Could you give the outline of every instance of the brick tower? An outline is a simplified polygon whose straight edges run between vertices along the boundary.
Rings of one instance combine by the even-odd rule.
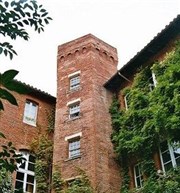
[[[119,169],[114,159],[113,149],[110,138],[112,130],[111,125],[111,120],[109,112],[109,107],[112,100],[112,94],[103,87],[104,83],[117,71],[117,53],[116,49],[101,40],[90,34],[59,46],[58,48],[57,69],[57,97],[56,116],[54,140],[54,151],[53,164],[58,165],[61,169],[62,176],[65,180],[70,181],[77,177],[77,173],[76,166],[84,170],[90,179],[92,186],[98,190],[97,192],[104,193],[104,192],[113,193],[119,192],[120,177],[119,176]]]

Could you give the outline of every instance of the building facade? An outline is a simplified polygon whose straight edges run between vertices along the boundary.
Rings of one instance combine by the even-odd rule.
[[[33,88],[26,85],[32,91],[28,94],[24,95],[14,94],[18,102],[18,107],[13,106],[4,101],[5,111],[0,111],[0,131],[5,134],[7,140],[2,140],[2,145],[8,141],[12,141],[17,150],[21,151],[27,160],[25,164],[14,174],[14,181],[15,187],[22,187],[24,191],[35,193],[36,189],[35,172],[30,168],[34,168],[35,159],[29,151],[31,142],[41,134],[45,133],[48,127],[48,123],[47,114],[51,112],[55,107],[55,125],[53,138],[51,135],[54,144],[53,151],[53,170],[58,167],[63,178],[67,183],[81,177],[77,171],[77,168],[83,169],[87,175],[95,191],[101,193],[119,193],[122,181],[121,168],[118,162],[117,157],[113,149],[113,145],[111,141],[112,127],[112,122],[109,110],[115,95],[120,100],[120,108],[124,109],[128,109],[128,98],[121,90],[132,85],[135,75],[141,69],[151,66],[154,61],[162,61],[166,53],[172,51],[175,45],[175,41],[179,39],[180,35],[180,17],[178,16],[133,58],[125,65],[121,69],[117,71],[117,67],[118,61],[116,48],[113,47],[94,36],[89,34],[72,41],[59,46],[57,60],[57,98],[53,97],[39,90]],[[142,177],[138,165],[134,162],[135,165],[129,166],[130,184],[129,188],[138,188],[142,186]],[[169,151],[164,151],[164,154],[157,152],[154,155],[157,170],[165,170],[166,165],[163,161],[163,157]],[[151,77],[152,88],[157,84],[155,75],[152,72]],[[179,163],[180,156],[178,154],[174,161]],[[167,146],[170,152],[170,147],[165,143],[163,147]],[[172,149],[170,154],[173,156]]]

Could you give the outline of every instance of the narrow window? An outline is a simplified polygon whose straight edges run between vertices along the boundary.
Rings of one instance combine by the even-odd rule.
[[[70,91],[74,91],[79,89],[80,87],[80,75],[81,71],[77,71],[73,73],[68,75],[69,81],[69,87]]]
[[[26,100],[24,112],[23,122],[33,126],[36,126],[37,114],[38,108],[38,104],[29,100]]]
[[[150,90],[151,92],[154,88],[155,86],[156,88],[157,82],[156,77],[154,72],[151,72],[151,77],[149,78],[150,84],[149,83]]]
[[[80,116],[80,103],[78,103],[80,102],[69,105],[69,118],[72,119],[76,118]]]
[[[69,158],[74,158],[80,156],[80,138],[78,138],[80,137],[69,140]]]
[[[179,143],[175,142],[171,144],[166,141],[165,141],[160,144],[160,155],[163,171],[165,171],[165,172],[171,169],[172,168],[179,166],[180,166],[180,148]]]
[[[21,153],[25,159],[22,164],[18,166],[17,172],[16,174],[15,189],[15,193],[20,191],[18,190],[20,190],[24,192],[31,193],[35,193],[35,191],[36,185],[34,168],[35,164],[35,157],[32,155],[26,152],[21,152]]]
[[[143,177],[140,164],[138,164],[134,166],[134,173],[135,187],[137,188],[141,188],[143,185]]]
[[[80,77],[78,74],[77,76],[71,77],[70,80],[70,91],[74,90],[78,90],[80,86]]]
[[[124,97],[124,101],[125,109],[128,110],[128,100],[129,96],[128,98],[129,94],[126,94]]]

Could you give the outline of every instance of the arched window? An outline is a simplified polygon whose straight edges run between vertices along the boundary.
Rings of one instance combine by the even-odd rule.
[[[35,157],[27,152],[28,151],[21,151],[23,158],[25,158],[22,163],[18,165],[18,168],[16,176],[15,189],[15,193],[19,191],[17,190],[22,190],[23,192],[30,193],[35,193],[36,184],[35,177],[35,171],[34,173],[35,165]]]

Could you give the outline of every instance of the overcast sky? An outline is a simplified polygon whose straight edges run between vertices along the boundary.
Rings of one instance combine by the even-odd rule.
[[[18,54],[11,62],[7,57],[0,55],[0,73],[8,69],[16,69],[20,71],[17,79],[52,95],[56,97],[56,84],[57,46],[90,33],[101,39],[111,45],[117,48],[119,61],[118,69],[124,65],[127,62],[163,29],[167,25],[180,13],[180,0],[36,0],[41,4],[43,4],[44,8],[49,11],[49,15],[53,18],[49,25],[45,27],[45,32],[40,34],[34,32],[30,32],[30,39],[28,42],[18,39],[13,44]]]

